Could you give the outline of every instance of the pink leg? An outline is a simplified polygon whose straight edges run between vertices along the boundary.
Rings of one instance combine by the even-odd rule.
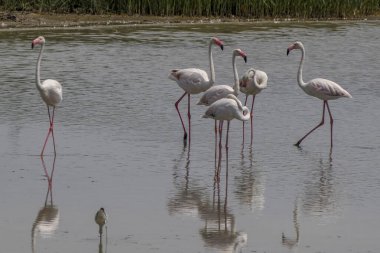
[[[333,146],[333,120],[334,122],[332,115],[327,101],[325,101],[328,111],[330,118],[330,137],[331,149]]]
[[[217,180],[219,183],[219,178],[221,167],[222,151],[222,143],[221,145],[222,138],[222,134],[223,122],[225,122],[221,120],[220,122],[219,120],[219,153],[217,171]]]
[[[47,106],[49,119],[50,124],[48,132],[44,143],[43,148],[40,155],[42,157],[47,143],[49,136],[52,131],[52,128],[53,124],[52,119],[50,115],[50,111],[49,106]]]
[[[243,144],[244,146],[244,142],[245,138],[244,139],[245,133],[245,123],[243,120]],[[246,106],[248,97],[248,95],[246,95],[246,97],[245,101],[244,106]]]
[[[190,106],[190,94],[188,94],[188,119],[189,129],[188,127],[189,131],[189,143],[190,145],[191,137],[191,121]]]
[[[251,131],[251,143],[250,143],[252,147],[253,139],[253,110],[255,98],[255,95],[253,95],[252,104],[250,113],[250,117]]]
[[[215,120],[215,129],[214,127],[215,133],[215,168],[218,168],[216,167],[217,161],[216,163],[217,159],[217,135],[218,129],[217,124],[217,120]]]
[[[230,122],[228,119],[227,123],[227,127],[226,140],[226,144],[225,147],[227,151],[229,147],[228,144],[229,130]]]
[[[327,102],[328,101],[323,101],[323,108],[322,119],[320,123],[310,131],[295,144],[297,146],[299,146],[302,141],[311,133],[318,128],[324,124],[325,107],[325,106]]]
[[[184,138],[186,141],[187,137],[187,134],[184,124],[183,120],[179,111],[178,106],[180,102],[187,93],[186,91],[180,98],[176,101],[175,106],[181,121],[184,132]]]

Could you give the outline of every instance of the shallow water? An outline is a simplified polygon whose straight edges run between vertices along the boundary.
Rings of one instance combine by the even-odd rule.
[[[0,80],[0,193],[0,243],[2,252],[240,252],[379,252],[380,196],[379,149],[380,97],[378,60],[380,56],[380,22],[282,23],[132,26],[58,30],[13,30],[0,32],[1,71]],[[173,103],[184,93],[173,81],[166,78],[171,68],[200,67],[208,70],[207,44],[210,36],[217,36],[225,42],[225,51],[213,49],[217,83],[232,83],[231,51],[235,48],[242,48],[248,55],[248,63],[237,60],[239,73],[252,66],[267,72],[269,79],[268,87],[255,100],[254,137],[253,148],[249,148],[248,137],[243,149],[240,122],[232,122],[228,155],[223,148],[222,171],[219,185],[214,180],[214,138],[212,121],[199,118],[206,108],[195,105],[199,95],[192,97],[192,127],[191,144],[184,147],[182,139],[183,131]],[[300,149],[292,145],[321,119],[322,102],[305,95],[295,82],[301,52],[295,51],[286,57],[286,47],[295,40],[301,40],[306,48],[304,79],[323,77],[338,82],[353,95],[353,99],[342,99],[329,103],[334,119],[334,146],[330,156],[328,122],[304,141]],[[34,83],[35,66],[39,49],[30,50],[31,39],[43,34],[47,39],[41,71],[42,79],[52,78],[62,82],[65,98],[56,111],[55,136],[57,155],[55,160],[50,141],[44,161],[39,156],[48,127],[46,108],[39,96]],[[94,215],[101,206],[108,212],[107,232],[100,241]],[[181,113],[186,118],[186,99],[181,104]]]

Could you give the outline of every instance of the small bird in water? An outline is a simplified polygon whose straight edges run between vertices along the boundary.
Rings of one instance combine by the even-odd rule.
[[[103,227],[105,224],[107,220],[107,216],[103,207],[101,208],[97,211],[97,212],[95,216],[95,221],[99,226],[99,232],[100,236],[102,236],[103,228]]]

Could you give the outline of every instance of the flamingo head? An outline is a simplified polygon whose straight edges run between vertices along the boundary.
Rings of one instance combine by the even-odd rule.
[[[303,42],[297,41],[293,43],[287,48],[287,56],[290,52],[291,51],[295,49],[300,49],[304,48],[303,44],[301,43]]]
[[[35,45],[43,45],[45,42],[45,38],[42,36],[40,36],[38,37],[32,41],[32,42],[31,48],[33,49]]]
[[[213,37],[212,40],[213,43],[221,48],[222,51],[224,48],[224,42],[221,40],[215,37]]]
[[[241,56],[244,60],[246,64],[247,61],[247,56],[245,52],[240,49],[235,49],[233,52],[233,56],[235,57],[237,56]]]

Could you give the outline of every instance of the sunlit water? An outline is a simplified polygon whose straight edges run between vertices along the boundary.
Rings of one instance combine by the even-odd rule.
[[[379,252],[380,175],[379,170],[380,131],[380,90],[379,86],[380,26],[379,22],[343,22],[334,23],[237,24],[136,26],[58,30],[19,30],[0,31],[0,155],[0,202],[0,242],[1,252],[311,252]],[[235,48],[242,48],[248,55],[248,64],[238,59],[237,64],[240,73],[252,66],[267,72],[269,79],[268,87],[255,100],[254,143],[251,150],[247,141],[242,149],[241,122],[232,122],[228,155],[223,148],[222,170],[219,185],[214,180],[214,144],[213,121],[200,118],[206,108],[195,105],[200,95],[192,97],[192,126],[191,145],[183,146],[182,129],[174,104],[183,92],[167,75],[171,68],[199,67],[208,70],[207,44],[210,36],[217,36],[225,42],[225,50],[213,49],[217,83],[232,84],[231,52]],[[286,49],[294,40],[301,40],[306,48],[304,79],[323,77],[336,81],[352,94],[353,98],[331,101],[330,107],[334,116],[334,146],[330,157],[328,122],[304,141],[300,149],[292,145],[321,120],[322,102],[305,94],[297,85],[296,76],[300,55],[298,50],[286,57]],[[62,82],[65,98],[56,111],[55,135],[57,155],[54,161],[50,142],[43,162],[39,156],[48,127],[47,111],[35,87],[34,76],[39,48],[30,50],[31,40],[39,35],[44,35],[47,41],[41,71],[42,79],[52,78]],[[101,206],[108,212],[107,232],[100,241],[94,215]],[[187,102],[184,98],[180,110],[186,119]]]

